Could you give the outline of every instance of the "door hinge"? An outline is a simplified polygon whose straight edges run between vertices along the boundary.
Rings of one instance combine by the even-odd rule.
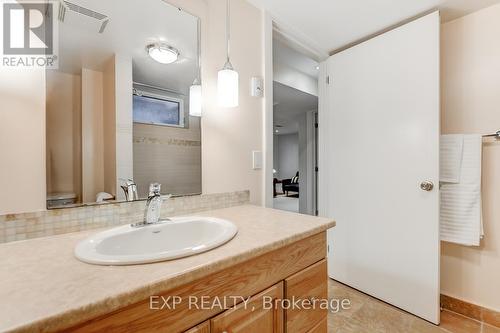
[[[330,84],[330,76],[326,76],[326,84]]]
[[[315,167],[315,172],[318,172],[318,167]]]
[[[327,253],[331,252],[330,251],[330,248],[328,243],[327,248]]]
[[[318,128],[318,123],[315,123],[315,128]]]

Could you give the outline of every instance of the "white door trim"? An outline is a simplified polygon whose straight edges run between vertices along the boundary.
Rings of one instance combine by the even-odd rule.
[[[264,105],[263,123],[263,167],[262,188],[263,193],[262,195],[263,201],[262,205],[269,208],[273,208],[273,180],[274,176],[273,171],[273,112],[273,21],[270,15],[266,12],[262,10],[263,28],[263,44],[264,72],[264,96],[263,101]]]

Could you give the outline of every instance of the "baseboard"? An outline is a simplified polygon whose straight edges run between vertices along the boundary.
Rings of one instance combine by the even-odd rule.
[[[441,294],[440,301],[442,308],[465,316],[488,324],[496,327],[500,327],[500,312],[493,310],[474,304],[458,299],[445,295]]]

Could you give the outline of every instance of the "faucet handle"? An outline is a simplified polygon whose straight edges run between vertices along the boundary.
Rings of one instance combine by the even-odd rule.
[[[159,183],[151,183],[149,187],[149,196],[153,196],[160,195],[161,188],[161,184]]]
[[[136,185],[133,179],[130,179],[118,178],[119,181],[123,183],[122,187],[125,186]]]

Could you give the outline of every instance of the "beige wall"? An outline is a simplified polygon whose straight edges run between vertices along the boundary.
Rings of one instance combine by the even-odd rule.
[[[105,64],[103,72],[103,139],[104,169],[104,191],[113,195],[116,196],[116,123],[116,103],[115,92],[116,86],[115,81],[116,77],[115,70],[115,60],[113,55]]]
[[[47,75],[46,112],[46,131],[47,135],[46,139],[47,165],[47,193],[56,193],[67,192],[74,193],[81,198],[81,80],[81,76],[69,74],[53,70],[49,70],[46,74]]]
[[[0,189],[0,214],[17,213],[29,211],[37,211],[44,210],[46,206],[46,164],[45,141],[45,70],[39,69],[11,69],[0,66]]]
[[[120,187],[121,183],[118,179],[133,179],[132,112],[132,59],[119,55],[115,55],[107,61],[104,67],[103,76],[103,149],[104,159],[103,163],[104,171],[104,191],[109,193],[115,196],[117,200],[125,200],[125,196]]]
[[[83,202],[95,202],[97,193],[104,191],[104,162],[103,155],[104,151],[103,142],[103,73],[83,68],[82,71],[82,190]]]
[[[230,109],[217,107],[216,94],[217,71],[224,65],[225,53],[225,24],[224,20],[225,8],[225,1],[215,0],[208,0],[208,40],[210,47],[205,50],[206,56],[203,60],[207,67],[203,78],[205,83],[203,96],[205,105],[202,121],[202,177],[204,193],[212,193],[250,189],[251,203],[262,204],[264,200],[262,196],[262,184],[263,170],[252,170],[252,150],[263,150],[263,99],[251,97],[249,84],[252,76],[263,76],[264,65],[263,56],[263,18],[261,12],[244,0],[233,0],[231,8],[231,60],[234,67],[239,73],[239,107]]]
[[[496,5],[442,25],[442,133],[493,133],[500,129],[500,5]],[[441,282],[442,293],[500,311],[500,142],[484,143],[483,148],[483,174],[482,185],[485,237],[480,248],[468,247],[446,243],[442,243]]]
[[[115,111],[116,125],[116,179],[133,179],[133,125],[132,114],[133,110],[132,97],[133,80],[132,69],[132,59],[128,57],[116,54],[114,58],[115,60],[115,103],[116,107]],[[117,199],[124,200],[125,196],[120,187],[120,182],[116,181],[116,191]]]
[[[202,193],[212,193],[250,189],[252,204],[263,204],[262,189],[264,175],[263,170],[252,170],[252,150],[263,150],[263,121],[264,99],[250,96],[250,80],[252,76],[264,76],[263,45],[264,41],[262,12],[243,0],[231,0],[231,62],[240,75],[239,88],[240,96],[239,107],[228,109],[217,107],[216,94],[217,72],[225,63],[225,1],[215,0],[168,0],[166,1],[202,18],[202,76],[203,98],[202,137]]]

